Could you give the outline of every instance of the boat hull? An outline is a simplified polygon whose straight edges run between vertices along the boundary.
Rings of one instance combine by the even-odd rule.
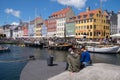
[[[4,48],[6,49],[2,49],[1,48],[0,53],[6,52],[10,52],[10,49],[8,48]]]
[[[87,49],[89,52],[96,53],[110,53],[108,54],[114,53],[118,53],[119,51],[120,46],[119,48],[119,46],[107,47],[101,47],[103,48],[95,47],[91,47],[93,46],[89,47],[91,46],[87,47]]]

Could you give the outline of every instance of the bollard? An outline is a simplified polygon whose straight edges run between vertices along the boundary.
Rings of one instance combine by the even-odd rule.
[[[47,58],[47,65],[49,66],[53,66],[53,58],[55,58],[51,55],[50,54]]]
[[[35,59],[34,55],[30,55],[29,58],[29,60],[35,60]]]

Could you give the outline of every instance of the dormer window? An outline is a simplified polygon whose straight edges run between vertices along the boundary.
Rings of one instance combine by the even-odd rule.
[[[88,15],[83,15],[83,18],[86,18],[87,16]]]
[[[90,18],[94,17],[93,16],[93,14],[90,14]]]
[[[78,16],[78,19],[82,18],[80,17],[82,16]]]

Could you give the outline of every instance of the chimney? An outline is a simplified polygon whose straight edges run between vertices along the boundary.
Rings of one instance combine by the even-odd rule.
[[[119,9],[118,14],[120,14],[120,10]]]
[[[89,12],[90,11],[90,7],[87,7],[86,10],[86,12]]]

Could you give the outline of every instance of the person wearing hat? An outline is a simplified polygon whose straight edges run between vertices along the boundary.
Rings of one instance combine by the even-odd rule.
[[[80,60],[81,64],[80,68],[82,69],[83,68],[87,66],[91,65],[91,60],[90,53],[86,50],[85,46],[83,46],[81,47],[81,51],[82,51]]]

